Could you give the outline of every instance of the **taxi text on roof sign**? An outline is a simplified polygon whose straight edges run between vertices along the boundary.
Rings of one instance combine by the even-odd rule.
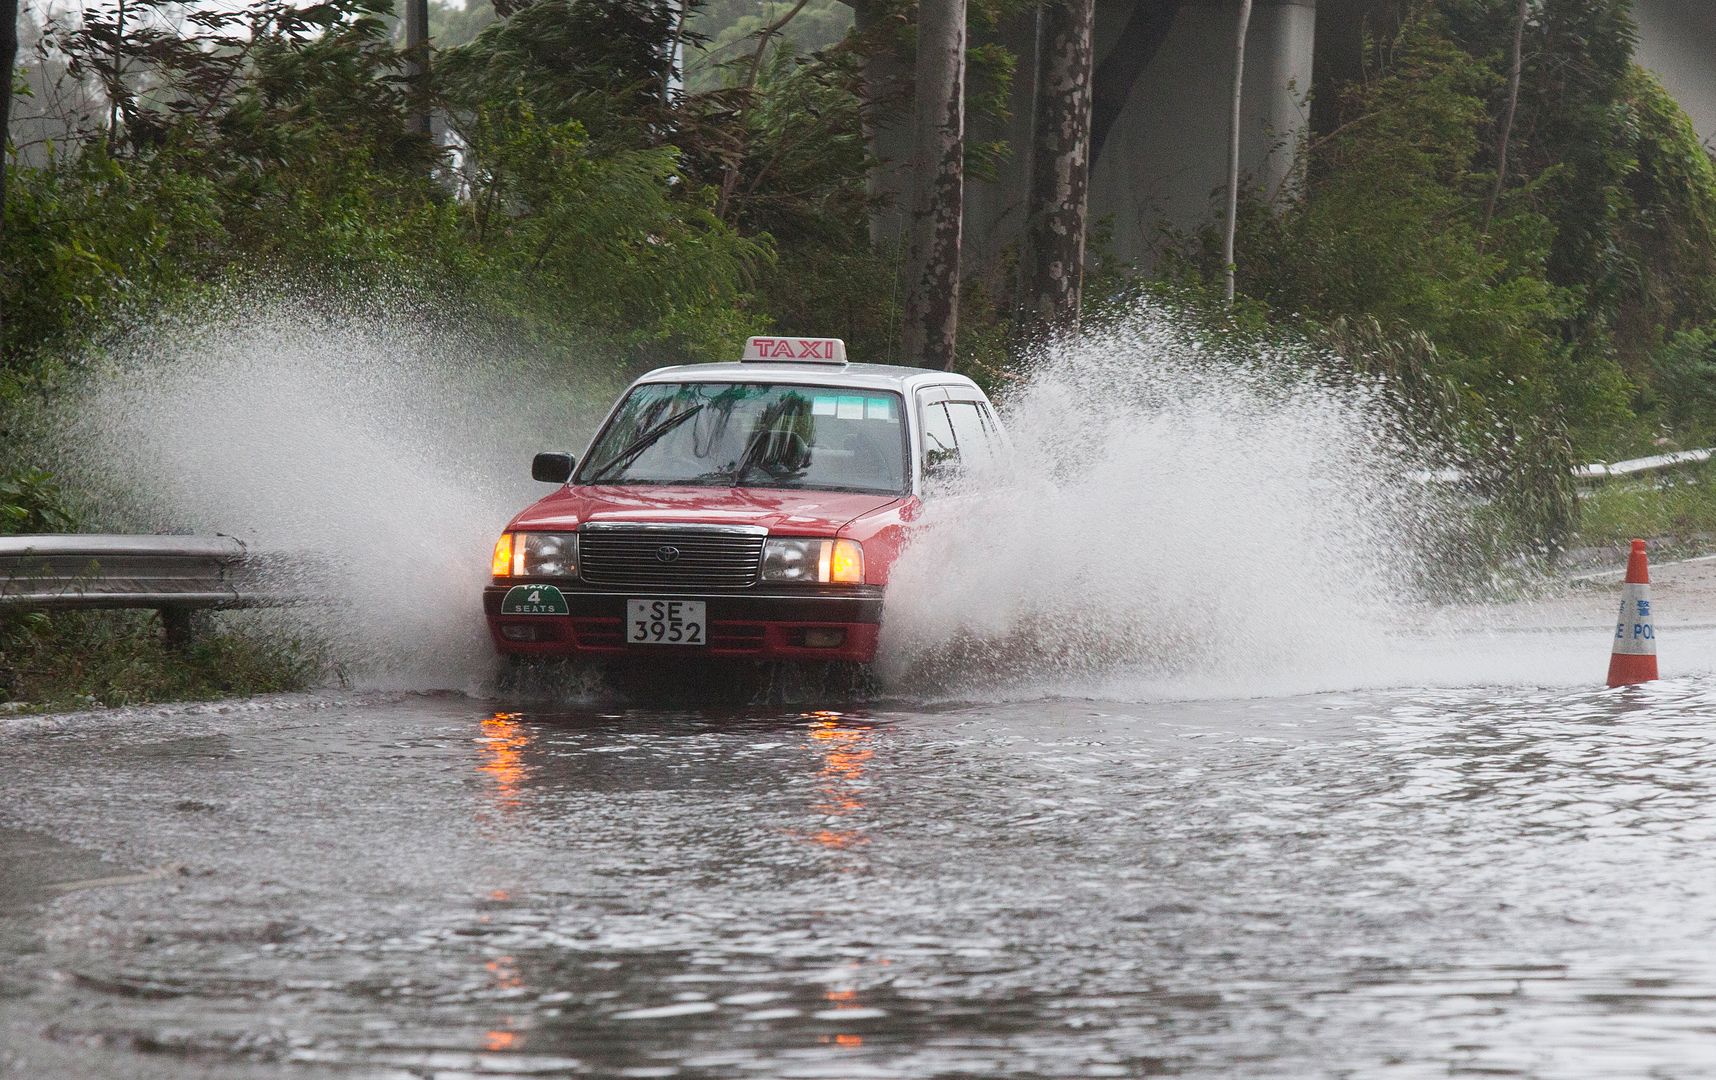
[[[742,357],[742,362],[801,362],[831,364],[843,364],[847,363],[845,344],[840,338],[750,337],[747,342]]]

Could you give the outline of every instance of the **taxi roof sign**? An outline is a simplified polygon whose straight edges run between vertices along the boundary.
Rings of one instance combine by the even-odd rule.
[[[844,340],[836,338],[758,337],[748,338],[741,358],[742,362],[782,362],[845,365],[847,361]]]

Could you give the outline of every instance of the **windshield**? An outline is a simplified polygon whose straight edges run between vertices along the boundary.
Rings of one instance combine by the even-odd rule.
[[[698,382],[640,385],[628,394],[580,467],[576,482],[584,484],[632,484],[786,488],[901,494],[906,490],[905,435],[900,394],[889,391],[809,386]]]

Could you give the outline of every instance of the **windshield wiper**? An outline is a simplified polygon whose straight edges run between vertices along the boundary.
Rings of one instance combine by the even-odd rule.
[[[762,455],[760,451],[770,432],[763,431],[756,434],[747,446],[729,481],[729,486],[738,488],[744,477],[760,462]]]
[[[595,470],[584,482],[591,484],[597,483],[612,470],[630,461],[684,421],[704,408],[706,403],[698,403],[690,408],[660,423],[644,433]]]

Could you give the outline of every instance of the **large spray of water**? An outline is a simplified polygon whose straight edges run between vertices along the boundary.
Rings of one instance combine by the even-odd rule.
[[[1018,453],[1006,476],[972,477],[967,494],[930,504],[923,529],[896,570],[888,607],[886,669],[908,685],[946,685],[955,692],[1247,693],[1291,672],[1340,684],[1383,647],[1387,626],[1410,601],[1433,494],[1410,476],[1420,467],[1378,385],[1341,379],[1289,352],[1235,356],[1158,311],[1141,311],[1072,345],[1048,350],[1002,408]]]
[[[900,693],[1266,693],[1288,671],[1306,688],[1348,685],[1387,643],[1382,631],[1409,602],[1424,523],[1434,516],[1412,458],[1376,388],[1319,377],[1290,354],[1232,356],[1162,312],[1146,310],[1041,359],[1003,408],[1018,450],[1013,470],[990,490],[934,501],[890,588],[882,671]],[[153,325],[105,356],[61,425],[68,469],[110,501],[107,516],[147,528],[235,534],[263,550],[292,553],[315,602],[288,612],[366,681],[420,687],[475,687],[494,669],[478,607],[490,543],[509,516],[543,491],[525,477],[524,461],[537,448],[577,448],[617,388],[611,375],[597,385],[403,306],[242,300]]]
[[[489,545],[511,515],[543,491],[528,479],[527,460],[536,449],[581,448],[592,408],[613,394],[611,381],[581,393],[575,376],[403,304],[369,299],[337,305],[296,299],[237,297],[145,327],[105,354],[59,426],[68,468],[107,503],[105,517],[141,528],[235,535],[261,551],[289,556],[295,585],[312,599],[282,615],[323,642],[353,675],[375,684],[464,688],[482,682],[494,665],[479,611]]]

